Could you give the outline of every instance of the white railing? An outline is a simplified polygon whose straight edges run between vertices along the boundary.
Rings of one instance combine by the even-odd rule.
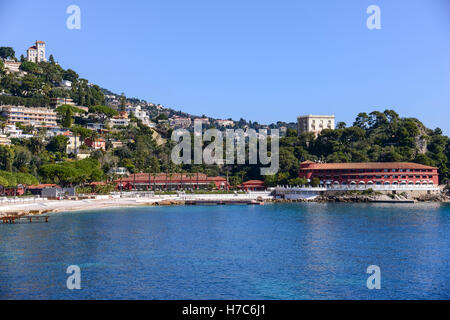
[[[432,185],[330,185],[326,187],[327,191],[337,190],[335,191],[347,191],[358,190],[362,191],[364,190],[371,189],[375,191],[391,191],[395,190],[410,191],[436,191],[440,190],[438,186]]]
[[[12,198],[2,197],[0,199],[0,204],[9,204],[16,203],[20,204],[21,203],[39,203],[47,200],[47,198],[37,197],[16,197]]]
[[[435,185],[328,185],[326,186],[317,187],[301,186],[279,186],[274,189],[277,194],[290,194],[315,193],[323,191],[362,191],[366,190],[371,189],[375,191],[394,191],[398,190],[403,191],[438,191],[441,189]]]

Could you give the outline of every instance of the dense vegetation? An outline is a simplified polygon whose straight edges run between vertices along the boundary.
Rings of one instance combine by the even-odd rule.
[[[0,96],[0,104],[8,104],[38,106],[48,106],[51,98],[59,97],[64,98],[72,98],[78,105],[87,106],[101,105],[105,103],[104,95],[99,86],[90,84],[87,79],[80,78],[76,72],[70,69],[65,70],[58,64],[54,60],[51,55],[48,62],[35,63],[24,60],[19,68],[27,74],[11,73],[6,73],[4,69],[3,62],[0,66],[0,92],[6,93],[6,96]],[[67,80],[72,82],[71,89],[58,87],[62,80]],[[31,98],[30,100],[23,98]]]

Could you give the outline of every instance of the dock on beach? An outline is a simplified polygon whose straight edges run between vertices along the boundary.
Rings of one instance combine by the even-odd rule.
[[[43,222],[47,223],[49,218],[49,216],[35,215],[33,216],[7,216],[1,217],[2,223],[5,224],[13,224],[23,222],[27,222],[31,223],[36,222]]]

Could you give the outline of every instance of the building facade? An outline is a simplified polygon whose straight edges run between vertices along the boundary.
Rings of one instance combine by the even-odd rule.
[[[101,150],[105,151],[106,149],[106,141],[105,139],[100,137],[101,138],[92,139],[94,138],[89,138],[85,139],[85,145],[89,147],[94,150]]]
[[[57,115],[53,110],[46,108],[30,108],[22,106],[17,106],[7,105],[2,107],[2,114],[6,119],[8,125],[13,125],[20,124],[24,126],[30,125],[36,128],[44,127],[49,128],[53,128],[57,127],[57,121],[56,123]]]
[[[235,124],[234,121],[230,120],[220,120],[220,119],[215,121],[215,124],[220,127],[234,127]]]
[[[178,116],[173,116],[173,117],[169,119],[169,121],[170,125],[179,128],[187,128],[191,126],[192,122],[191,118],[186,118]]]
[[[50,106],[55,108],[60,106],[63,105],[68,105],[75,106],[75,104],[73,101],[73,99],[67,98],[51,98],[50,101]]]
[[[31,47],[27,50],[27,59],[28,61],[38,63],[38,62],[47,61],[46,59],[45,46],[45,42],[41,41],[36,41],[35,45]]]
[[[317,163],[309,161],[305,161],[300,164],[299,177],[311,180],[315,178],[319,179],[321,185],[330,186],[359,186],[363,187],[380,186],[388,187],[393,186],[432,186],[437,187],[439,183],[438,178],[438,168],[415,163],[397,162],[379,162],[357,163]]]
[[[145,173],[136,173],[138,174],[133,174],[125,178],[117,179],[116,181],[116,188],[119,190],[161,190],[196,189],[208,189],[211,185],[212,182],[217,189],[228,189],[227,179],[223,177],[209,177],[203,173],[184,174],[178,173],[171,174],[161,173],[157,174]]]
[[[316,136],[324,129],[328,129],[335,130],[335,115],[307,115],[305,116],[301,116],[297,118],[298,134],[299,135],[306,132],[313,132]]]

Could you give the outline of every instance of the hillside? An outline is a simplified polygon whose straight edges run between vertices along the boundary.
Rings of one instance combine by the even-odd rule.
[[[204,172],[212,175],[229,174],[231,183],[236,186],[244,179],[265,179],[268,186],[279,184],[299,184],[298,172],[299,162],[306,160],[329,162],[410,161],[439,167],[441,181],[446,182],[449,178],[449,139],[438,129],[432,130],[425,127],[417,118],[403,118],[393,110],[384,110],[358,114],[353,124],[338,123],[335,130],[323,130],[317,138],[312,134],[304,134],[297,136],[294,123],[274,122],[270,128],[288,127],[287,136],[280,139],[280,171],[276,176],[260,177],[258,165],[238,165],[225,167],[214,165],[189,165],[175,166],[169,159],[171,145],[167,141],[173,128],[167,126],[158,126],[155,131],[142,125],[134,119],[128,128],[123,128],[107,135],[100,135],[121,143],[120,147],[108,145],[104,153],[95,152],[95,158],[102,169],[101,179],[105,177],[112,166],[124,166],[131,172],[153,172],[168,171]],[[89,107],[89,111],[98,117],[100,122],[114,115],[113,111],[123,109],[127,105],[141,105],[155,122],[175,115],[192,118],[198,117],[136,98],[126,98],[124,94],[116,94],[82,78],[72,69],[65,70],[50,56],[49,61],[37,63],[23,61],[15,73],[4,66],[7,61],[14,61],[15,57],[7,50],[9,54],[4,61],[0,62],[0,104],[12,104],[36,107],[49,105],[51,98],[70,98],[78,105]],[[30,172],[42,181],[73,183],[76,179],[64,179],[61,175],[56,178],[42,170],[42,166],[70,159],[61,148],[54,148],[51,140],[45,139],[39,147],[34,146],[35,142],[15,141],[12,147],[12,155],[0,160],[0,169],[24,172]],[[75,127],[69,119],[68,129],[78,133],[87,121],[82,117],[75,117]],[[257,129],[263,125],[241,119],[235,122],[237,128],[249,127]],[[25,165],[16,159],[18,150],[26,153],[31,160]],[[101,115],[96,111],[98,105],[107,105],[113,109]],[[89,131],[83,135],[88,136],[95,133]]]

